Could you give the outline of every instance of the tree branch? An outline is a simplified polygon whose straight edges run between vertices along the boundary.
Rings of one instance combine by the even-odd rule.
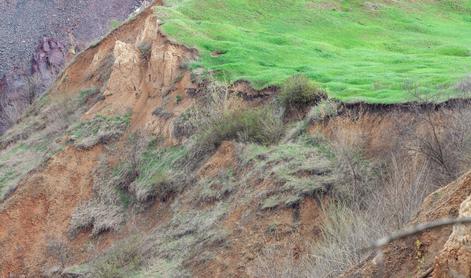
[[[399,239],[405,238],[422,232],[430,229],[434,229],[446,226],[460,224],[471,224],[471,217],[464,217],[460,218],[451,219],[447,218],[438,220],[433,222],[426,223],[414,225],[410,227],[405,228],[405,229],[394,232],[372,243],[367,249],[377,249]]]

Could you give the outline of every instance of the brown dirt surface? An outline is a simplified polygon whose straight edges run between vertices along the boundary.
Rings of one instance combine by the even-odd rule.
[[[15,194],[0,206],[0,247],[2,254],[0,261],[1,276],[6,278],[10,274],[25,274],[38,273],[46,267],[49,260],[45,250],[48,243],[54,240],[63,240],[67,238],[67,232],[71,213],[80,202],[89,198],[91,191],[91,174],[95,166],[97,157],[101,153],[99,149],[86,152],[81,152],[70,148],[50,159],[43,168],[30,175],[23,183]]]
[[[91,196],[94,172],[99,164],[98,160],[102,152],[100,146],[84,151],[70,146],[57,154],[44,165],[34,170],[17,186],[17,190],[0,207],[0,247],[3,256],[0,260],[1,277],[12,275],[38,276],[45,273],[52,267],[56,267],[60,262],[48,255],[48,243],[64,242],[68,249],[68,264],[79,263],[108,247],[115,241],[128,235],[137,227],[143,231],[147,231],[156,225],[156,219],[149,219],[156,215],[161,215],[164,219],[168,208],[163,208],[157,203],[127,226],[118,234],[107,233],[98,239],[91,239],[86,230],[73,239],[68,236],[69,223],[74,210]],[[94,87],[100,88],[107,81],[109,85],[103,89],[104,97],[82,116],[84,120],[93,118],[96,114],[115,116],[132,111],[131,129],[152,133],[162,133],[170,140],[170,123],[163,123],[151,114],[157,105],[165,105],[162,95],[184,95],[190,81],[188,75],[181,72],[179,66],[183,60],[193,57],[194,53],[185,48],[171,44],[159,33],[156,20],[150,7],[136,18],[115,31],[96,46],[81,53],[63,73],[52,87],[49,96],[55,100],[75,98],[84,89]],[[109,80],[102,80],[100,74],[102,61],[109,55],[114,55]],[[137,47],[144,41],[149,42],[153,48],[152,55],[148,61],[143,61]],[[185,99],[180,105],[168,104],[176,116],[192,103]],[[92,244],[96,247],[92,251],[83,246]],[[168,128],[160,130],[164,124]],[[131,73],[134,78],[127,78]],[[126,147],[125,143],[117,146]]]

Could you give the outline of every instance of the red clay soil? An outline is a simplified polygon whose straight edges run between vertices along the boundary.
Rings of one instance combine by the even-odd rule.
[[[161,129],[169,123],[154,117],[151,112],[162,103],[162,94],[183,94],[190,85],[188,74],[182,73],[179,66],[186,59],[193,57],[194,53],[183,47],[173,45],[160,34],[157,27],[157,21],[153,15],[153,10],[149,8],[133,20],[113,32],[96,46],[81,53],[52,86],[49,97],[56,100],[76,98],[81,90],[92,87],[101,88],[106,81],[100,78],[102,62],[110,55],[114,55],[115,63],[110,65],[111,69],[108,85],[103,88],[105,98],[91,108],[83,117],[91,118],[98,114],[121,115],[129,110],[133,112],[130,129],[164,135],[171,142],[169,127]],[[98,165],[98,159],[102,152],[100,146],[87,151],[78,150],[70,146],[53,157],[42,166],[35,170],[18,185],[17,189],[0,207],[0,249],[2,253],[0,260],[1,277],[8,277],[12,275],[26,275],[26,277],[37,277],[60,264],[57,258],[49,255],[48,244],[63,243],[68,247],[68,262],[72,264],[84,262],[88,257],[89,253],[84,246],[91,242],[88,233],[82,233],[72,241],[67,235],[72,213],[81,203],[90,198],[92,190],[93,174]],[[148,210],[151,215],[142,214],[144,221],[138,227],[145,231],[157,222],[148,219],[156,215],[156,209],[165,219],[167,209],[156,204]],[[107,247],[113,242],[129,233],[130,227],[125,227],[120,234],[105,234],[95,246],[99,250]],[[143,41],[150,42],[152,47],[152,55],[148,61],[141,59],[137,45]],[[191,104],[185,101],[173,110],[176,116]],[[131,80],[130,75],[135,75],[136,83]],[[139,90],[131,88],[138,84]],[[184,77],[175,81],[180,76]]]
[[[96,164],[97,157],[101,153],[99,148],[90,151],[84,152],[69,148],[49,160],[43,168],[39,169],[20,184],[19,188],[0,208],[0,249],[2,253],[0,260],[1,277],[6,277],[10,274],[25,274],[38,273],[46,268],[51,259],[46,256],[47,244],[56,241],[62,241],[66,239],[70,216],[79,203],[89,198],[91,191],[92,180],[91,175]]]

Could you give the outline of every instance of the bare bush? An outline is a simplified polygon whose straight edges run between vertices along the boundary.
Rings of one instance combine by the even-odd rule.
[[[373,217],[361,211],[353,210],[342,204],[332,204],[324,211],[325,217],[325,221],[322,226],[323,237],[319,244],[312,247],[312,251],[309,255],[311,264],[306,266],[313,277],[337,277],[342,273],[360,262],[369,255],[361,250],[368,247],[372,239],[380,237],[385,233],[384,229],[377,217]]]
[[[65,241],[56,239],[49,239],[47,243],[46,250],[48,256],[53,258],[60,262],[62,268],[64,268],[69,261],[69,257],[70,257],[69,253],[70,251]]]
[[[413,119],[406,124],[397,122],[396,127],[398,133],[402,138],[402,144],[398,146],[403,151],[417,157],[427,163],[432,170],[433,174],[431,181],[436,185],[443,185],[448,183],[462,175],[471,165],[471,111],[467,104],[452,104],[453,107],[436,106],[432,107],[425,107],[416,106],[412,113]]]
[[[284,272],[277,272],[278,274],[290,271],[296,270],[297,276],[277,276],[281,277],[337,277],[342,273],[361,262],[374,251],[365,252],[365,248],[369,247],[373,239],[380,238],[399,227],[403,227],[418,211],[423,200],[434,188],[425,181],[428,171],[426,166],[418,169],[417,173],[412,173],[393,163],[382,181],[382,185],[362,197],[365,204],[361,207],[349,202],[345,203],[340,201],[333,202],[324,209],[324,221],[322,225],[322,237],[320,241],[311,247],[310,251],[302,261],[295,265],[287,260],[281,268]],[[274,259],[270,257],[264,259],[265,261]]]
[[[410,157],[410,154],[401,149],[387,157],[381,157],[380,163],[365,159],[362,146],[363,136],[356,138],[349,136],[342,136],[333,141],[332,150],[336,158],[336,173],[339,178],[332,188],[334,199],[324,210],[324,222],[321,226],[322,232],[322,239],[312,247],[304,259],[294,264],[290,261],[284,261],[283,266],[271,269],[277,273],[276,277],[335,277],[364,260],[371,253],[363,251],[371,244],[372,239],[379,238],[392,231],[404,226],[416,215],[425,197],[436,189],[435,184],[429,182],[433,168],[427,160]],[[260,266],[274,259],[271,254],[264,254],[261,259]],[[284,275],[295,271],[297,276]]]
[[[70,236],[74,237],[83,229],[91,229],[92,236],[97,236],[103,232],[113,230],[117,230],[124,220],[124,216],[125,214],[123,205],[117,190],[116,181],[122,182],[121,176],[126,174],[123,170],[113,174],[106,160],[102,160],[94,175],[95,175],[93,187],[94,194],[92,199],[84,203],[77,208],[72,215],[70,222],[69,231]]]
[[[432,170],[429,163],[421,161],[412,165],[408,163],[402,163],[406,158],[404,157],[400,160],[393,156],[386,169],[382,172],[381,179],[381,188],[373,192],[369,202],[368,215],[378,215],[378,217],[383,218],[382,224],[386,231],[390,231],[399,229],[405,225],[417,214],[424,199],[437,188],[433,183],[429,182]]]
[[[249,267],[248,272],[250,277],[263,278],[294,278],[309,277],[307,272],[308,268],[303,260],[297,260],[297,256],[293,250],[294,242],[289,241],[288,246],[269,245],[264,248],[261,252],[261,256],[256,258],[252,267]]]
[[[366,159],[365,154],[365,143],[369,135],[356,132],[353,134],[343,132],[339,130],[334,134],[338,135],[331,141],[331,149],[335,157],[335,171],[340,181],[334,186],[332,191],[333,195],[336,199],[346,203],[351,207],[364,208],[367,206],[368,199],[372,192],[377,190],[379,182],[378,171],[382,165],[379,162],[375,163],[371,160]]]
[[[27,77],[26,78],[26,87],[22,95],[24,99],[30,106],[33,102],[45,89],[43,82],[38,74],[34,74],[34,75]]]

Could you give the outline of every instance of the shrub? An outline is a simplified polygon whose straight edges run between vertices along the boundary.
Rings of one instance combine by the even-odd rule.
[[[98,115],[91,120],[82,122],[72,127],[70,131],[71,136],[71,140],[79,149],[87,149],[99,144],[105,144],[115,140],[121,136],[130,123],[130,114],[125,114],[127,115],[112,117]]]
[[[276,112],[273,106],[269,105],[257,108],[249,108],[240,97],[230,94],[228,86],[221,85],[218,83],[212,82],[207,85],[196,106],[181,115],[174,124],[174,128],[173,133],[181,134],[180,137],[194,133],[189,142],[189,152],[185,160],[186,166],[194,167],[216,149],[223,140],[235,140],[241,142],[250,142],[265,145],[271,144],[277,142],[283,134],[284,130],[282,119]]]
[[[299,108],[303,108],[308,105],[319,101],[326,98],[326,93],[306,77],[301,75],[296,75],[286,80],[281,88],[280,92],[277,97],[278,103],[287,110],[294,110]]]
[[[181,139],[190,137],[192,135],[196,132],[197,128],[195,123],[192,118],[194,115],[194,108],[190,108],[178,116],[178,118],[177,116],[173,122],[172,129],[172,136],[177,139]]]
[[[66,244],[63,240],[53,239],[48,239],[46,248],[47,256],[53,258],[59,262],[62,268],[67,264],[70,257],[70,251]]]
[[[140,254],[139,247],[140,242],[138,236],[132,236],[131,238],[120,242],[114,246],[102,257],[95,262],[92,268],[92,273],[93,277],[114,278],[129,277],[130,273],[137,271],[142,263],[142,255]]]
[[[201,181],[199,185],[201,187],[201,191],[199,193],[198,201],[200,204],[211,203],[221,200],[225,198],[231,194],[234,190],[234,184],[235,182],[232,171],[229,170],[225,171],[220,171],[217,176],[213,177],[207,178]]]
[[[168,112],[165,108],[161,107],[157,107],[153,112],[152,114],[155,116],[165,120],[167,120],[173,117],[175,115],[171,112]]]
[[[229,140],[235,140],[243,142],[250,142],[265,145],[271,144],[277,142],[281,137],[283,133],[283,125],[281,119],[275,116],[271,107],[258,108],[229,111],[209,121],[205,128],[200,130],[196,135],[196,141],[192,151],[197,155],[206,154],[217,148],[222,141]]]
[[[326,99],[322,100],[316,105],[312,107],[307,117],[308,122],[313,123],[311,122],[316,122],[321,121],[328,118],[336,116],[338,113],[338,104],[334,101]]]
[[[175,97],[176,103],[177,105],[181,103],[182,99],[183,99],[182,96],[178,95]]]
[[[137,172],[138,172],[137,177],[129,186],[129,190],[139,202],[144,202],[155,197],[165,201],[172,193],[176,193],[179,189],[182,182],[177,184],[173,182],[172,177],[173,174],[172,169],[176,162],[184,156],[187,152],[184,147],[154,148],[151,144],[140,158],[138,163]]]
[[[152,44],[148,42],[141,42],[143,43],[139,44],[137,48],[139,49],[141,56],[141,58],[147,61],[150,59],[152,50]]]

